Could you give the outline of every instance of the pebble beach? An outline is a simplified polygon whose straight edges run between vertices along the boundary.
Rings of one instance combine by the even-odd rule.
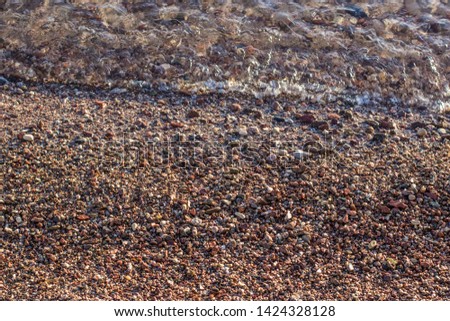
[[[301,1],[146,1],[108,3],[16,1],[0,1],[0,300],[295,300],[450,300],[450,104],[449,75],[450,7],[446,1]]]
[[[444,300],[449,299],[450,155],[449,115],[436,115],[417,110],[392,109],[366,110],[341,106],[302,106],[294,98],[262,100],[246,96],[209,95],[193,97],[181,94],[147,95],[49,85],[8,83],[1,92],[3,128],[1,138],[2,193],[0,198],[2,299],[13,300]]]

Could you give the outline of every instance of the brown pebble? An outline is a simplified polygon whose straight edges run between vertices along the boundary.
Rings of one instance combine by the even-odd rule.
[[[238,112],[242,109],[241,105],[237,103],[233,103],[230,107],[230,110],[234,112]]]
[[[187,118],[196,118],[200,117],[200,113],[198,111],[194,110],[190,110],[187,114]]]
[[[301,123],[308,124],[312,124],[316,119],[314,115],[312,114],[299,114],[295,115],[295,118],[301,122]]]
[[[380,205],[378,208],[382,214],[389,214],[391,212],[390,208],[384,205]]]

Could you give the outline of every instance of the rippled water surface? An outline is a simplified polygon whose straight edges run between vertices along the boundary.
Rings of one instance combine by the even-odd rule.
[[[267,95],[293,94],[304,100],[320,103],[331,103],[342,97],[355,104],[368,104],[403,103],[429,106],[443,110],[449,110],[450,42],[450,5],[447,0],[423,1],[394,1],[390,0],[348,1],[266,1],[260,0],[230,1],[128,1],[0,0],[0,23],[1,29],[0,72],[3,76],[32,80],[145,90],[178,90],[189,93],[199,93],[211,91],[238,91],[262,96]]]

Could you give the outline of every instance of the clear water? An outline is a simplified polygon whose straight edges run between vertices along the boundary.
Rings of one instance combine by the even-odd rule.
[[[0,25],[1,29],[0,74],[29,80],[79,84],[115,88],[147,90],[177,90],[188,93],[221,92],[237,92],[250,93],[259,97],[289,94],[297,96],[299,100],[325,104],[343,100],[360,105],[395,103],[423,105],[443,110],[450,110],[449,76],[450,72],[450,5],[447,0],[415,1],[370,0],[366,1],[346,1],[265,1],[261,0],[235,1],[228,0],[216,1],[128,1],[0,0]]]

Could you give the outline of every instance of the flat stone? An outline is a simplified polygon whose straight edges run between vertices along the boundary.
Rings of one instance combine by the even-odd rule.
[[[342,117],[339,114],[335,113],[330,113],[327,115],[328,119],[332,120],[336,120],[336,121],[340,119]]]
[[[274,116],[273,119],[274,122],[278,122],[282,123],[285,122],[285,118],[278,116]]]
[[[200,113],[198,111],[194,110],[190,110],[187,114],[187,117],[190,118],[196,118],[200,117]]]
[[[34,136],[30,134],[24,134],[22,139],[25,141],[26,141],[30,142],[34,140]]]
[[[111,90],[110,93],[113,94],[122,94],[127,92],[127,89],[123,88],[115,88]]]
[[[414,122],[410,125],[411,129],[424,128],[428,125],[427,124],[423,122],[419,121],[415,122]]]
[[[221,208],[219,207],[215,207],[211,208],[205,211],[206,214],[210,214],[218,212],[222,211],[221,210]]]
[[[245,214],[238,212],[236,212],[234,213],[237,218],[238,216],[238,218],[243,220],[244,219],[246,218]]]
[[[388,207],[389,206],[400,209],[406,209],[408,206],[400,200],[392,200],[388,203]]]
[[[316,119],[314,115],[312,114],[298,114],[294,117],[299,121],[304,124],[312,124]]]

